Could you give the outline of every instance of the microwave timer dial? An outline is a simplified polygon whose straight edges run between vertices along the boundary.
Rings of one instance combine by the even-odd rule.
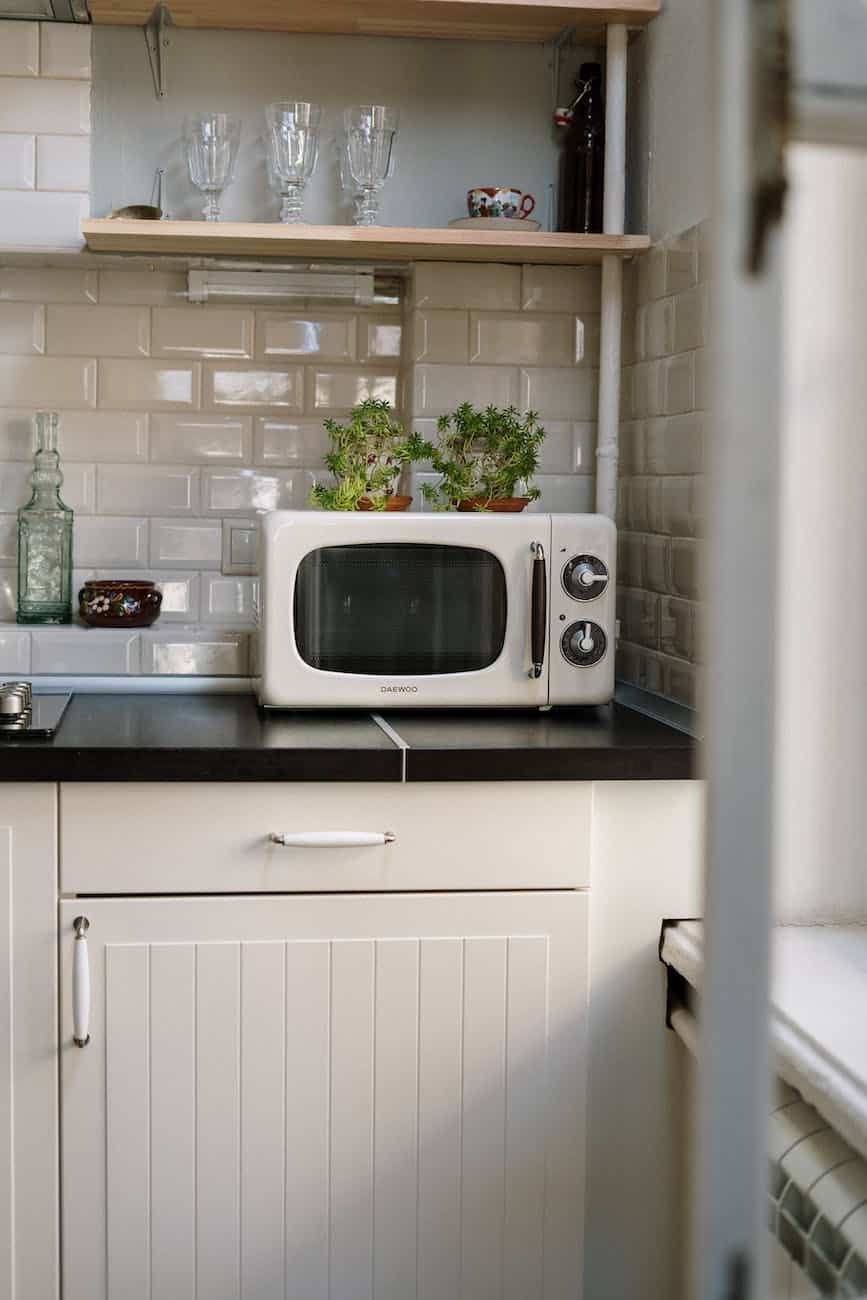
[[[561,637],[561,652],[568,662],[579,667],[589,667],[598,663],[606,653],[607,639],[603,630],[598,624],[587,620],[571,624],[566,628]]]
[[[608,570],[604,562],[594,555],[582,554],[571,558],[564,567],[562,574],[562,584],[567,594],[574,599],[584,601],[596,599],[605,592],[609,579]]]

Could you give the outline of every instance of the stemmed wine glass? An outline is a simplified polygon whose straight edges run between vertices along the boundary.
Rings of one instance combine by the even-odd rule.
[[[265,112],[267,129],[266,136],[269,166],[274,175],[282,200],[280,218],[283,223],[301,223],[304,186],[315,169],[318,158],[321,109],[318,105],[304,102],[278,101],[267,106]]]
[[[221,212],[220,202],[223,191],[232,181],[239,147],[241,123],[239,118],[224,113],[208,112],[187,118],[184,131],[190,180],[205,196],[203,214],[205,221],[219,221]]]
[[[356,212],[356,225],[369,226],[376,224],[379,214],[379,197],[381,188],[394,171],[394,149],[399,117],[398,110],[380,105],[366,105],[346,109],[344,114],[347,166],[352,179],[361,193]]]

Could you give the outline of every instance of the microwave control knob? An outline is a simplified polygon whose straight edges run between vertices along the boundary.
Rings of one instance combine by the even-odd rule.
[[[584,601],[596,599],[604,592],[608,584],[609,576],[606,565],[596,556],[583,554],[572,557],[565,566],[562,575],[563,586],[567,594],[574,599]]]
[[[589,667],[599,662],[606,653],[607,639],[601,627],[591,621],[583,621],[569,625],[564,632],[561,639],[561,651],[568,662],[580,667]]]

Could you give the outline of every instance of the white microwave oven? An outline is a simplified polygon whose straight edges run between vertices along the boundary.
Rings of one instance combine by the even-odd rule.
[[[416,707],[536,707],[598,704],[612,699],[614,684],[615,578],[616,531],[608,517],[586,514],[421,513],[273,511],[260,520],[259,660],[255,687],[262,706],[288,709]]]

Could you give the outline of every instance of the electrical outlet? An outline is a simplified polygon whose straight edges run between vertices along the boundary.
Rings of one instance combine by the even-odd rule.
[[[258,521],[254,519],[245,519],[229,517],[222,520],[222,559],[221,570],[224,575],[243,576],[256,575],[257,568]]]

